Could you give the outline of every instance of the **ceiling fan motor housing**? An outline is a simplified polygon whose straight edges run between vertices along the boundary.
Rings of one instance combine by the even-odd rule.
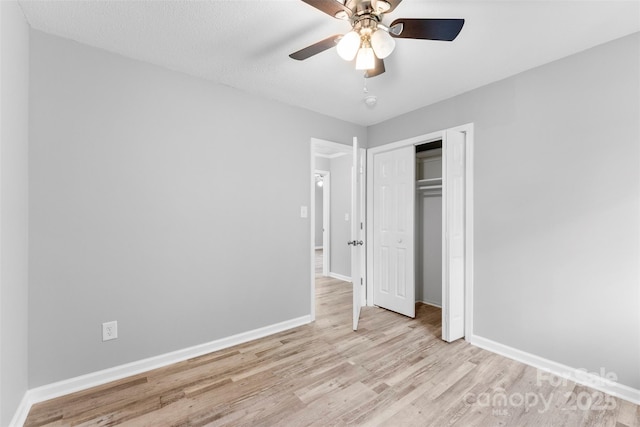
[[[350,21],[352,26],[352,31],[346,35],[338,44],[338,53],[343,59],[350,61],[356,58],[356,70],[371,70],[376,68],[376,62],[389,56],[395,47],[395,42],[388,33],[388,28],[382,25],[383,11],[390,9],[390,4],[381,0],[374,4],[370,1],[357,0],[345,2],[345,6],[351,9]],[[379,5],[387,5],[382,7]]]

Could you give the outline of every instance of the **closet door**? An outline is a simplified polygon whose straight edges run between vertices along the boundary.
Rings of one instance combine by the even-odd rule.
[[[374,211],[373,220],[373,304],[391,310],[410,317],[415,317],[414,224],[415,194],[415,149],[413,145],[391,151],[375,154],[373,162],[373,207]]]
[[[443,260],[442,317],[442,339],[451,342],[464,336],[464,297],[465,275],[465,132],[447,130],[443,143]]]

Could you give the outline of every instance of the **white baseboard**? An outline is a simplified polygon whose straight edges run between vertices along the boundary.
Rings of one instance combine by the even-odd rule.
[[[191,347],[137,361],[65,380],[28,390],[13,418],[11,426],[23,426],[30,409],[33,404],[111,382],[210,353],[310,323],[312,318],[307,315],[301,317],[260,328]]]
[[[351,282],[351,277],[347,276],[332,272],[331,273],[330,271],[328,276],[336,279],[344,281]]]
[[[431,306],[438,308],[442,308],[442,306],[443,305],[432,302],[426,301],[416,301],[423,304]]]
[[[554,375],[597,390],[628,401],[640,406],[640,390],[609,380],[597,374],[586,372],[585,370],[567,366],[563,364],[531,354],[476,335],[468,336],[468,341],[473,345],[523,363]]]
[[[29,401],[28,391],[23,397],[11,421],[10,422],[9,427],[22,427],[25,422],[31,407],[33,403]]]

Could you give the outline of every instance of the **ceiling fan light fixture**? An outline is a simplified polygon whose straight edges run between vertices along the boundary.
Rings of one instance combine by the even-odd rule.
[[[395,47],[395,41],[388,32],[381,29],[377,29],[371,36],[371,45],[376,55],[379,59],[383,59],[389,56],[393,51]]]
[[[334,14],[335,18],[342,20],[348,20],[349,18],[349,16],[346,11],[342,10],[340,10]]]
[[[337,44],[337,52],[339,56],[343,59],[347,61],[351,61],[355,58],[357,53],[360,46],[360,35],[354,31],[350,31],[349,33],[345,34]]]
[[[391,5],[389,2],[382,0],[378,0],[376,3],[376,9],[377,13],[385,13],[391,9]]]
[[[357,52],[356,63],[356,70],[369,70],[375,68],[375,59],[374,52],[372,48],[368,46],[364,46]]]

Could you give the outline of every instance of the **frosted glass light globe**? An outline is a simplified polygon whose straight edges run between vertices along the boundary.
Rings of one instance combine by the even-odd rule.
[[[374,52],[372,48],[368,47],[362,47],[358,52],[356,62],[356,70],[369,70],[375,68],[375,61]]]
[[[371,45],[376,55],[379,59],[383,59],[389,56],[393,51],[395,47],[395,41],[391,35],[386,31],[378,29],[371,35]]]
[[[341,40],[337,43],[337,51],[340,57],[346,61],[350,61],[354,59],[357,53],[360,46],[360,36],[356,31],[351,31],[343,36]]]

